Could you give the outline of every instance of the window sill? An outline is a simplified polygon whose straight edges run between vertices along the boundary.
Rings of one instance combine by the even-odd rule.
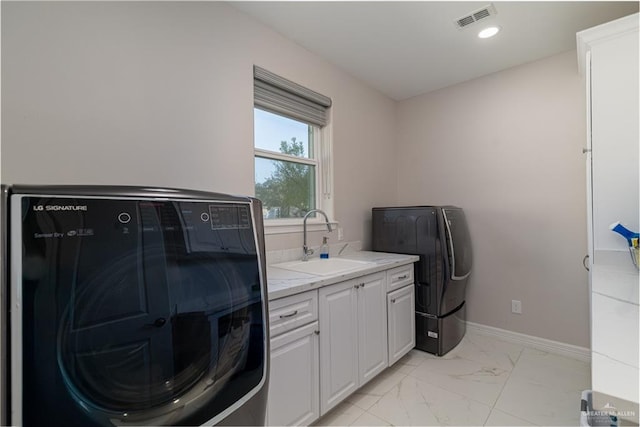
[[[296,233],[303,233],[303,225],[302,221],[290,221],[264,220],[264,231],[265,235],[285,234]],[[307,223],[307,231],[310,232],[327,231],[326,223],[323,221],[314,220],[314,221],[309,220]],[[339,223],[335,221],[330,221],[333,231],[337,230]]]

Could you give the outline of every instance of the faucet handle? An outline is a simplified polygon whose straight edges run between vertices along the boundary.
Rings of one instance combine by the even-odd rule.
[[[306,244],[303,246],[303,250],[302,261],[306,261],[308,260],[308,256],[313,254],[314,252],[314,250],[307,247]]]

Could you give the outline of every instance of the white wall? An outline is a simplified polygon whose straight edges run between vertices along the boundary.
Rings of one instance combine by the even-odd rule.
[[[368,229],[362,225],[373,204],[388,204],[395,200],[395,151],[393,145],[395,130],[395,103],[335,67],[226,4],[217,2],[2,2],[2,182],[30,184],[109,184],[166,186],[199,189],[238,194],[253,194],[253,67],[254,63],[333,98],[333,143],[335,154],[335,213],[345,232],[345,240],[369,240]],[[268,249],[302,246],[302,238],[299,234],[268,236]],[[315,233],[310,242],[318,245],[321,233]]]
[[[474,268],[467,295],[469,321],[586,347],[589,346],[589,324],[587,274],[581,264],[586,251],[585,164],[581,150],[585,143],[585,90],[577,69],[576,52],[572,51],[401,102],[398,108],[398,191],[400,204],[454,204],[465,208],[473,241]],[[522,300],[522,315],[511,314],[512,299]]]
[[[474,241],[475,269],[469,290],[469,317],[471,321],[580,345],[588,346],[587,279],[580,262],[586,252],[583,160],[580,153],[584,142],[584,91],[576,70],[575,52],[569,52],[397,104],[340,70],[222,2],[41,2],[2,2],[2,182],[34,184],[112,184],[172,186],[243,194],[253,194],[252,67],[254,63],[333,98],[333,132],[336,217],[344,228],[346,240],[362,240],[366,249],[370,243],[370,207],[417,203],[458,204],[466,209]],[[300,234],[267,236],[268,249],[300,247],[303,239]],[[516,316],[510,313],[511,298],[523,301],[523,315]],[[320,233],[315,233],[310,244],[319,244]]]

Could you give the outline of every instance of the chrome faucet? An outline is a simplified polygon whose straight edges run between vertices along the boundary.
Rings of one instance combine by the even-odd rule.
[[[313,249],[309,249],[307,245],[307,218],[312,214],[317,212],[324,216],[328,231],[331,232],[332,230],[327,214],[323,211],[319,209],[315,209],[308,211],[305,215],[303,219],[303,254],[302,261],[308,261],[308,256],[313,254]]]

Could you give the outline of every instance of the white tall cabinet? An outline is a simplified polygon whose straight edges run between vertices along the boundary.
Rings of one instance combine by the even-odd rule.
[[[638,13],[577,33],[579,67],[586,80],[588,137],[585,151],[587,159],[587,199],[591,310],[592,390],[608,399],[617,399],[637,405],[639,398],[638,336],[639,332],[638,270],[633,266],[625,239],[609,230],[609,225],[617,221],[636,232],[640,228],[639,187],[639,78],[639,74]]]

